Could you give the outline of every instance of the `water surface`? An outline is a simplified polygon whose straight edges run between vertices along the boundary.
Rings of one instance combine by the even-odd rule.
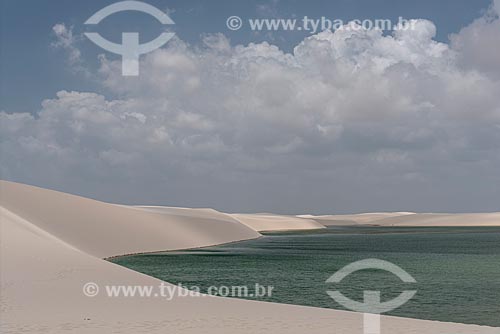
[[[323,230],[287,233],[268,233],[262,238],[219,246],[179,252],[158,253],[115,258],[113,262],[175,284],[196,285],[204,289],[214,285],[247,285],[252,287],[257,283],[274,287],[272,296],[260,300],[338,309],[344,309],[328,296],[326,291],[337,289],[350,298],[362,301],[363,290],[381,290],[383,300],[392,299],[404,290],[418,290],[416,296],[402,307],[388,314],[416,318],[496,326],[500,327],[500,228],[494,227],[461,228],[439,227],[428,228],[392,227],[331,227]],[[367,258],[375,258],[390,261],[402,267],[417,280],[416,284],[405,284],[392,274],[378,270],[360,271],[349,276],[339,284],[325,284],[326,279],[342,267],[352,262]]]

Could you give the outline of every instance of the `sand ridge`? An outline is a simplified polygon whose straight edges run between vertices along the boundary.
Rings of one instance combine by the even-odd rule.
[[[250,224],[247,215],[229,215],[210,209],[193,209],[158,207],[130,207],[105,203],[49,190],[1,180],[0,263],[1,300],[0,305],[0,332],[5,333],[233,333],[337,333],[353,334],[362,333],[362,314],[336,310],[216,297],[177,297],[169,301],[156,298],[129,297],[111,298],[101,294],[95,297],[86,297],[81,288],[89,281],[101,285],[160,285],[160,280],[105,261],[102,257],[123,254],[192,247],[259,237],[256,229],[273,227],[290,229],[317,226],[310,218],[291,220],[290,226],[285,226],[286,219],[269,219],[266,214],[259,217],[251,216]],[[462,333],[500,334],[499,328],[382,316],[382,334],[427,333],[431,334]],[[269,226],[264,225],[266,220],[270,221]]]

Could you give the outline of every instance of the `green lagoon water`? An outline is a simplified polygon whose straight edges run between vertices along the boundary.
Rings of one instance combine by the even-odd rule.
[[[327,290],[338,290],[348,297],[359,301],[363,300],[363,290],[381,290],[383,301],[394,298],[404,290],[417,290],[415,297],[401,307],[388,314],[414,318],[477,324],[500,327],[500,228],[492,227],[464,228],[354,227],[331,227],[324,230],[288,233],[270,233],[261,238],[219,246],[179,252],[158,253],[114,258],[113,262],[175,284],[181,283],[185,286],[198,286],[205,290],[210,286],[222,286],[247,285],[251,288],[256,284],[274,286],[273,295],[259,300],[338,309],[344,309],[326,294]],[[413,284],[402,283],[394,274],[378,270],[364,270],[351,274],[339,284],[324,283],[332,274],[349,263],[367,258],[375,258],[389,261],[401,267],[413,276],[417,282]]]

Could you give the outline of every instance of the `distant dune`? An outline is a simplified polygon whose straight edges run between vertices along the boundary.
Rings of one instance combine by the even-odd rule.
[[[301,215],[297,216],[300,217],[312,219],[326,226],[341,225],[373,224],[376,221],[386,218],[393,217],[403,217],[408,215],[415,214],[410,212],[383,212],[381,213],[366,213],[356,214],[334,215],[322,215],[318,216],[310,215]]]
[[[231,214],[231,216],[237,219],[242,223],[257,231],[268,231],[291,230],[297,230],[320,229],[325,228],[325,226],[312,219],[303,218],[291,216],[287,216],[267,214]]]
[[[114,298],[105,296],[104,285],[158,286],[162,281],[101,259],[115,255],[198,247],[259,237],[257,230],[322,228],[314,219],[269,215],[229,215],[210,209],[195,209],[163,207],[114,205],[63,193],[0,180],[1,199],[0,254],[0,281],[1,285],[0,314],[0,332],[5,333],[189,333],[298,333],[340,333],[353,334],[362,333],[363,314],[327,309],[206,296],[175,297],[169,301],[159,298],[128,297]],[[446,333],[463,334],[499,334],[499,328],[382,316],[382,334],[442,334]],[[94,282],[102,288],[96,297],[86,297],[81,290],[87,282]],[[167,284],[171,288],[178,291],[183,289]]]
[[[500,213],[482,213],[460,214],[436,214],[428,213],[426,214],[415,214],[403,216],[395,216],[377,220],[373,223],[383,226],[436,226],[434,227],[443,226],[500,226]]]
[[[325,215],[321,216],[305,215],[297,216],[314,220],[326,226],[343,225],[364,225],[387,226],[413,226],[418,227],[433,226],[437,227],[442,226],[500,226],[500,213],[479,213],[461,214],[425,213],[397,212],[389,212],[387,213],[369,213],[342,215]]]

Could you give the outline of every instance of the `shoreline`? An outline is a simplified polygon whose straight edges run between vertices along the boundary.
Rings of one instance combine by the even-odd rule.
[[[494,264],[498,258],[500,227],[376,227],[357,226],[347,229],[335,227],[317,231],[280,232],[267,234],[262,238],[220,246],[165,252],[156,256],[118,258],[113,262],[123,266],[180,286],[192,290],[210,294],[207,289],[213,285],[223,284],[231,287],[233,283],[246,286],[251,290],[255,282],[274,287],[274,293],[258,299],[251,295],[231,294],[227,297],[338,310],[346,309],[324,296],[328,286],[322,284],[326,278],[322,274],[322,268],[340,268],[338,264],[351,262],[350,258],[380,258],[396,263],[410,273],[416,273],[418,296],[411,306],[385,313],[396,317],[499,327],[498,314],[493,312],[498,304],[490,296],[498,297],[496,279],[500,273]],[[462,278],[441,271],[438,266],[444,253],[451,268],[450,273],[461,274]],[[469,245],[462,249],[455,249],[454,241],[470,239]],[[478,271],[469,268],[483,268],[488,264],[492,265],[478,277]],[[474,286],[482,286],[482,290],[469,286],[466,282],[479,282]],[[418,261],[412,261],[406,257],[408,253],[414,254]],[[222,268],[214,271],[208,270],[206,263],[211,263],[213,268]],[[397,292],[392,288],[387,286],[384,294]],[[384,278],[377,280],[375,276],[373,284],[383,284]],[[360,243],[360,239],[371,245],[365,249]],[[454,306],[446,304],[447,296],[453,301]],[[358,287],[350,286],[348,292],[357,291]],[[405,249],[397,247],[405,239]],[[493,290],[489,293],[481,292],[488,287]],[[359,246],[363,247],[363,254],[358,253]],[[415,238],[421,241],[417,244],[411,241]],[[295,255],[300,255],[300,259],[294,260]],[[489,252],[489,246],[496,250]],[[314,249],[322,249],[319,254]],[[308,269],[301,273],[300,268]],[[436,246],[432,250],[427,246]]]
[[[36,333],[43,332],[108,333],[112,332],[135,333],[145,330],[150,333],[164,333],[165,329],[178,333],[256,333],[260,332],[293,333],[330,333],[335,330],[344,333],[362,333],[362,313],[322,308],[210,296],[206,298],[175,298],[168,302],[153,298],[111,298],[101,294],[91,298],[82,294],[82,286],[89,281],[102,285],[114,285],[155,286],[164,281],[120,266],[105,260],[123,254],[149,253],[203,247],[258,238],[262,236],[257,229],[250,228],[248,224],[257,222],[260,227],[268,224],[266,218],[255,221],[256,215],[251,216],[253,221],[244,225],[231,215],[209,210],[165,208],[163,213],[138,210],[35,187],[4,181],[0,181],[2,207],[0,255],[1,308],[2,328],[5,332],[19,332]],[[500,328],[484,326],[396,317],[382,315],[383,334],[417,333],[500,334]],[[282,217],[268,222],[282,228],[285,221],[300,230],[315,223],[308,219]]]
[[[249,239],[244,239],[231,241],[223,243],[203,246],[195,247],[191,248],[179,249],[165,250],[146,252],[142,252],[134,253],[119,255],[103,258],[102,259],[107,261],[111,259],[113,259],[131,256],[143,255],[152,254],[167,253],[174,252],[178,252],[201,249],[209,247],[214,247],[218,246],[227,245],[244,241],[252,240],[256,240],[261,238],[265,236],[266,235],[262,235],[257,237]]]

